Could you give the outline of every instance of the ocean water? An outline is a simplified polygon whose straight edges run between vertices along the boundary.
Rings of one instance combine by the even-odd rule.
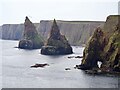
[[[80,58],[72,58],[70,59],[67,57],[72,56],[82,56],[84,48],[84,47],[77,46],[73,46],[73,49],[74,53],[69,55],[50,56],[42,55],[40,53],[40,49],[34,50],[26,50],[15,48],[18,44],[18,41],[16,41],[0,40],[0,43],[2,47],[0,48],[2,52],[0,62],[1,65],[2,63],[2,74],[0,74],[0,78],[2,79],[1,85],[2,83],[2,88],[117,88],[118,86],[118,77],[109,76],[105,76],[89,75],[85,73],[82,70],[74,69],[74,66],[80,64],[81,60]],[[47,63],[50,65],[43,68],[30,68],[30,66],[35,64],[38,63]],[[66,72],[65,68],[69,68],[72,70],[67,70]]]

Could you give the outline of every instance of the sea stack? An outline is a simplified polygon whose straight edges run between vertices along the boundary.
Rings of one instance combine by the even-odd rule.
[[[81,65],[76,65],[79,69],[88,70],[92,70],[96,68],[98,68],[97,62],[100,61],[102,62],[101,67],[98,69],[102,71],[100,72],[113,73],[120,73],[120,15],[111,15],[109,16],[108,16],[103,28],[101,29],[102,28],[97,28],[95,31],[88,44],[85,48],[82,61]]]
[[[57,55],[72,54],[73,53],[72,48],[68,42],[65,36],[63,35],[61,35],[60,30],[57,24],[55,19],[54,18],[53,24],[51,28],[50,35],[45,45],[46,46],[43,46],[41,50],[41,54],[48,55]]]
[[[34,25],[29,19],[26,15],[26,17],[24,25],[24,29],[23,38],[24,39],[20,40],[19,45],[18,47],[22,49],[38,49],[42,47],[43,45],[43,40],[39,34],[38,33],[35,26]]]

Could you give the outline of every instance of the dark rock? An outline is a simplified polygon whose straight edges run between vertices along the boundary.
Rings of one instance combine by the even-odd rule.
[[[83,56],[70,56],[68,57],[69,59],[74,58],[83,58]]]
[[[47,42],[43,48],[42,46],[41,53],[41,54],[48,55],[60,55],[69,54],[73,53],[72,48],[68,42],[65,36],[60,34],[60,32],[59,27],[58,27],[56,22],[54,18],[53,24],[51,28],[51,30],[50,35],[47,41]]]
[[[83,56],[77,56],[74,58],[83,58]]]
[[[65,70],[72,70],[69,68],[65,68]]]
[[[75,68],[84,70],[88,70],[92,69],[92,67],[87,65],[81,64],[83,65],[76,65],[76,67]]]
[[[88,74],[92,74],[99,75],[104,73],[100,70],[86,70],[84,71]]]
[[[41,50],[41,54],[48,55],[58,55],[71,54],[72,49],[70,47],[70,50],[66,50],[64,47],[60,47],[50,46],[43,46]]]
[[[31,68],[35,68],[42,67],[42,68],[46,66],[48,66],[50,65],[46,63],[44,64],[36,64],[32,66],[31,67]]]
[[[33,47],[33,42],[30,40],[21,40],[19,43],[19,48],[26,49],[32,49]]]
[[[80,65],[77,65],[73,68],[77,69],[80,69]]]
[[[74,58],[74,56],[70,56],[67,58],[71,58],[69,59]]]
[[[23,38],[24,39],[20,40],[19,45],[18,47],[22,49],[37,49],[41,48],[42,45],[43,47],[43,40],[39,34],[38,33],[34,25],[29,19],[30,18],[26,17],[24,25],[24,33]]]

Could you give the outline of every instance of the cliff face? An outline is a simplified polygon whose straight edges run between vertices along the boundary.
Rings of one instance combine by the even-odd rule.
[[[88,22],[90,21],[59,21],[58,19],[57,23],[59,27],[59,30],[60,28],[62,34],[64,34],[71,45],[79,45],[86,44],[87,41],[93,33],[95,28],[99,26],[103,26],[104,22],[100,22],[92,21]],[[47,38],[48,35],[50,31],[49,27],[50,28],[52,24],[52,21],[41,21],[40,23],[40,27],[37,29],[40,31],[43,36],[43,37]]]
[[[95,28],[104,24],[104,22],[93,22],[95,21],[91,22],[87,22],[86,20],[86,22],[82,21],[84,22],[80,21],[82,22],[76,21],[57,21],[57,23],[61,31],[61,33],[65,35],[71,45],[75,45],[86,44],[86,43],[89,38],[93,33]],[[41,20],[39,29],[40,33],[44,36],[43,37],[47,38],[48,35],[50,31],[50,26],[51,28],[52,22],[50,21],[42,21]]]
[[[2,31],[2,39],[11,40],[18,40],[22,38],[22,34],[24,29],[24,25],[22,24],[5,24],[1,26],[1,31],[2,29],[1,33]]]
[[[120,72],[120,15],[110,15],[112,16],[108,16],[103,28],[101,29],[102,28],[97,28],[93,35],[89,41],[89,42],[84,51],[84,53],[81,65],[78,67],[81,69],[86,69],[84,70],[92,69],[98,67],[97,62],[100,61],[102,62],[102,64],[100,68],[102,71],[107,72]]]
[[[2,37],[0,38],[7,40],[19,40],[23,38],[24,26],[24,24],[5,24],[1,26],[0,25],[1,30],[0,28],[0,34],[2,34]],[[35,27],[38,28],[39,24],[40,23],[34,23]]]
[[[79,45],[86,44],[86,43],[89,38],[93,33],[96,27],[101,26],[105,25],[104,24],[104,22],[94,21],[59,21],[58,19],[57,23],[62,34],[64,34],[71,45]],[[22,33],[24,29],[24,25],[22,24],[4,24],[2,27],[2,37],[3,39],[18,40],[22,38]],[[46,41],[50,32],[50,29],[52,25],[52,21],[44,20],[43,20],[39,23],[34,23],[35,26],[39,34],[40,33],[45,39]]]

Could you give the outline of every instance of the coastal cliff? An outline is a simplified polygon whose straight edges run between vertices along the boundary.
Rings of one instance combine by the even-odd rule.
[[[22,38],[22,34],[24,29],[24,25],[22,24],[5,24],[1,26],[2,39],[9,40],[18,40]]]
[[[79,69],[88,70],[92,70],[96,68],[98,68],[98,66],[97,62],[100,61],[102,62],[101,67],[99,69],[102,71],[100,72],[105,72],[110,73],[119,72],[120,74],[120,15],[111,15],[109,16],[108,16],[104,25],[103,28],[98,27],[95,31],[93,35],[90,39],[87,45],[84,50],[83,57],[81,65],[77,66]]]
[[[62,34],[64,34],[71,45],[81,45],[86,44],[86,43],[90,37],[93,33],[96,27],[101,26],[105,25],[104,24],[104,22],[98,21],[63,21],[57,20],[57,25],[58,23],[59,29],[60,29]],[[22,39],[23,35],[22,34],[24,30],[24,25],[22,24],[5,24],[1,26],[0,25],[2,34],[2,39],[11,40],[18,40]],[[43,37],[46,41],[50,32],[50,29],[52,25],[52,20],[41,20],[40,23],[34,23],[35,26],[37,31],[42,35],[40,36],[44,36]]]
[[[59,29],[60,29],[62,34],[64,34],[71,45],[81,45],[86,44],[86,43],[90,37],[93,33],[95,28],[99,26],[102,27],[104,24],[104,22],[96,21],[63,21],[57,20],[57,25],[58,23]],[[51,28],[52,22],[53,21],[43,21],[43,19],[40,23],[40,25],[38,29],[41,33],[41,35],[47,39],[48,37],[48,35],[50,31],[49,27],[50,28]]]

